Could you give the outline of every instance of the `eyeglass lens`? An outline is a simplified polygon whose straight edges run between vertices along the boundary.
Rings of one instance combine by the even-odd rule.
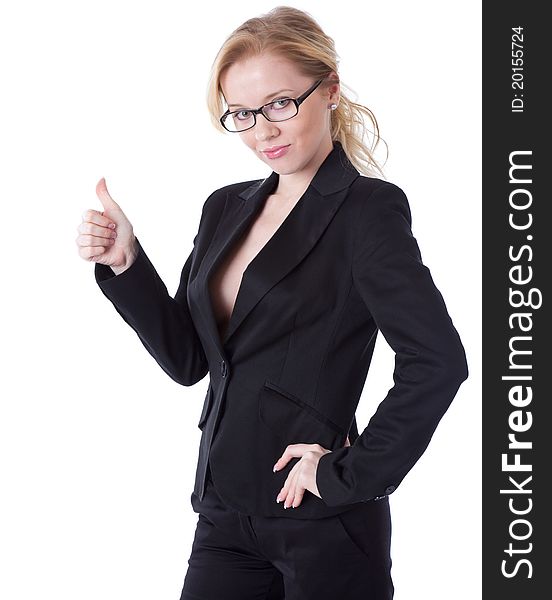
[[[297,108],[295,103],[290,99],[281,99],[264,106],[263,111],[264,115],[271,121],[280,121],[288,119],[297,114]],[[255,122],[255,116],[251,111],[245,110],[240,110],[227,115],[224,121],[226,127],[234,131],[240,131],[252,127]]]

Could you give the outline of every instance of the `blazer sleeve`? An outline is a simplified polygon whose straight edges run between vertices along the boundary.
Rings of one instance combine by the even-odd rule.
[[[170,296],[165,285],[136,237],[138,245],[138,253],[132,265],[117,276],[110,267],[99,263],[95,263],[95,279],[103,293],[112,303],[117,311],[136,333],[144,346],[166,373],[176,382],[185,386],[191,386],[203,378],[209,372],[205,353],[191,316],[187,300],[187,286],[194,250],[189,255],[182,269],[178,288],[174,298]],[[193,242],[195,250],[196,235]]]
[[[394,384],[354,444],[322,455],[318,463],[316,481],[321,497],[328,507],[380,498],[392,493],[424,452],[440,420],[452,401],[462,383],[468,376],[468,367],[463,345],[447,311],[442,295],[436,287],[429,270],[423,263],[417,242],[411,231],[411,215],[408,200],[401,188],[385,181],[365,202],[356,229],[352,270],[353,282],[371,314],[375,323],[395,353]]]

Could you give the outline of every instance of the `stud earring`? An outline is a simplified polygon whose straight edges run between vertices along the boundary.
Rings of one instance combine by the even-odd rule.
[[[335,110],[337,108],[337,104],[331,104],[329,108],[332,110]]]

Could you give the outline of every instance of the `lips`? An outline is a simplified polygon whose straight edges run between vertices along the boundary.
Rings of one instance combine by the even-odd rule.
[[[280,157],[285,155],[288,151],[290,145],[285,145],[283,146],[275,146],[269,149],[262,150],[263,154],[270,159],[276,159]]]
[[[267,153],[273,153],[282,148],[287,147],[286,145],[281,145],[279,146],[275,146],[262,150],[262,152]]]

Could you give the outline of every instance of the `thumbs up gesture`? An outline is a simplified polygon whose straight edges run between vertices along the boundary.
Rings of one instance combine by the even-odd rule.
[[[105,178],[101,178],[97,184],[96,193],[104,208],[102,212],[92,209],[86,210],[82,216],[82,221],[77,229],[79,233],[76,240],[80,255],[84,260],[97,262],[112,267],[113,271],[117,274],[127,269],[135,259],[137,252],[137,245],[132,225],[120,207],[113,199],[107,189]]]

